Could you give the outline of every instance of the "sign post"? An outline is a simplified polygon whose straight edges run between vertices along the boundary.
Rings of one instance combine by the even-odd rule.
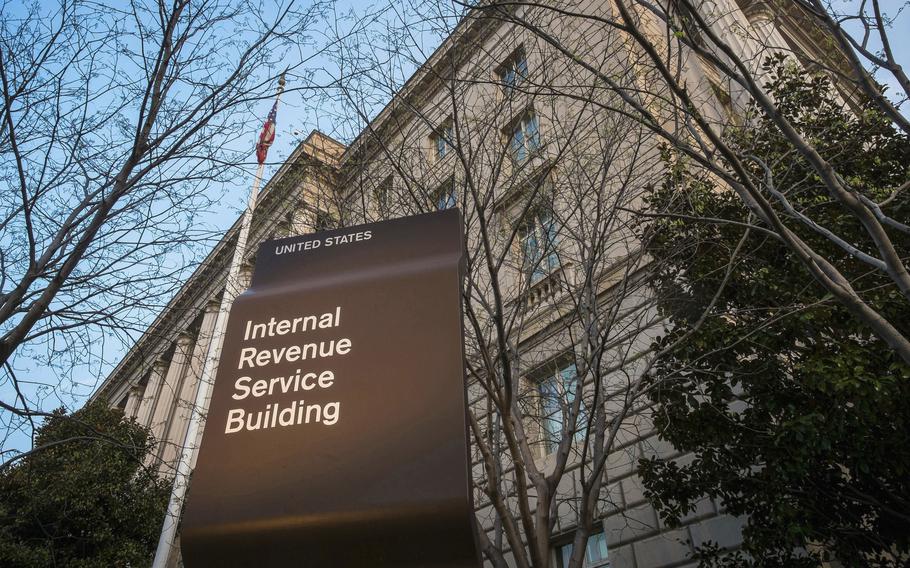
[[[478,568],[479,557],[475,541],[468,437],[461,304],[464,255],[460,212],[448,211],[267,242],[260,247],[251,288],[235,300],[229,320],[206,427],[181,527],[182,554],[187,568],[243,566],[413,567]]]

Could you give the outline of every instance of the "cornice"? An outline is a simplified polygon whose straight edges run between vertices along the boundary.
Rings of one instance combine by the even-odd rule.
[[[91,401],[106,396],[132,377],[142,373],[167,350],[176,335],[187,327],[208,302],[219,296],[225,284],[228,267],[241,221],[239,217],[232,225],[155,318],[91,397]],[[316,135],[324,137],[343,149],[342,144],[315,131],[296,147],[289,158],[269,180],[260,192],[250,237],[250,250],[255,250],[259,243],[269,238],[278,210],[286,210],[296,205],[296,200],[286,198],[297,189],[304,176],[314,170],[336,174],[337,166],[320,159],[316,155],[330,160],[331,156],[313,144]]]
[[[474,54],[474,50],[462,48],[468,43],[488,36],[504,22],[500,20],[484,15],[485,11],[473,9],[456,26],[452,33],[437,47],[424,64],[420,66],[378,114],[348,147],[340,160],[343,170],[350,162],[364,159],[363,154],[370,156],[379,149],[371,141],[376,138],[387,138],[389,130],[406,125],[415,118],[412,108],[420,106],[436,93],[443,82],[441,78],[449,75],[452,68],[458,68]],[[458,59],[452,60],[451,55],[456,55]]]

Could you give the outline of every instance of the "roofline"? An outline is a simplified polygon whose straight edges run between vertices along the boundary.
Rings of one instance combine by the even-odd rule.
[[[342,164],[348,161],[354,155],[362,150],[366,140],[372,131],[382,127],[396,109],[402,106],[403,100],[413,94],[425,82],[432,80],[434,76],[431,72],[441,61],[468,33],[482,22],[489,22],[493,19],[485,16],[483,11],[479,11],[475,8],[471,8],[462,18],[447,37],[415,71],[398,90],[375,117],[367,122],[367,124],[347,147],[340,159]]]

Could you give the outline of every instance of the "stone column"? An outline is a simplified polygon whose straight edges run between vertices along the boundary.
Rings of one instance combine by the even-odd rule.
[[[150,426],[152,416],[161,386],[162,381],[166,371],[167,365],[165,361],[158,359],[153,364],[141,399],[136,414],[137,422],[146,427]]]
[[[251,283],[254,268],[251,260],[248,260],[242,263],[238,279],[239,283],[239,288],[238,292],[241,293],[247,289],[248,289]]]
[[[142,398],[142,389],[138,384],[134,384],[129,389],[127,401],[124,411],[124,416],[127,418],[135,418],[137,414]]]
[[[790,53],[790,48],[780,32],[774,21],[776,16],[774,11],[765,1],[758,1],[751,4],[747,9],[745,14],[754,32],[753,34],[758,54],[757,58],[761,60],[774,53]],[[759,68],[756,73],[761,73]]]
[[[166,441],[162,453],[162,460],[164,467],[169,468],[175,465],[185,440],[186,432],[195,398],[199,380],[214,329],[215,322],[220,305],[218,301],[212,300],[207,302],[198,337],[192,350],[187,371],[183,379],[176,402],[175,410],[166,435]]]
[[[194,340],[188,332],[181,332],[178,336],[175,349],[162,383],[150,424],[152,434],[158,441],[158,450],[152,458],[160,457],[162,448],[167,445],[166,434],[175,406],[175,400],[188,366]]]
[[[198,448],[201,442],[205,430],[207,415],[201,416],[201,423],[194,442],[195,447]],[[242,286],[241,290],[245,290],[251,277],[251,272],[252,268],[248,263],[244,263],[243,268],[247,273],[246,280],[247,283]],[[213,325],[214,327],[214,320],[220,308],[220,301],[212,301]],[[209,408],[213,389],[209,388],[207,397],[203,403],[203,408]],[[193,453],[190,465],[191,469],[195,468],[196,461],[198,457],[199,451]],[[218,367],[212,368],[211,379],[213,381],[217,374]],[[211,335],[207,340],[207,345],[213,338]],[[219,351],[219,365],[220,363],[220,349]],[[201,366],[199,373],[201,376]]]
[[[712,30],[721,40],[726,42],[735,53],[745,60],[750,58],[755,54],[745,37],[749,23],[734,0],[709,0],[699,6],[699,11]]]
[[[762,55],[762,46],[756,41],[755,32],[746,16],[734,0],[708,0],[699,6],[699,11],[704,17],[706,21],[712,24],[711,29],[722,41],[726,42],[733,52],[753,74],[760,70]],[[740,109],[744,108],[748,105],[751,98],[744,89],[731,82],[728,86],[730,90],[729,95],[734,107]]]

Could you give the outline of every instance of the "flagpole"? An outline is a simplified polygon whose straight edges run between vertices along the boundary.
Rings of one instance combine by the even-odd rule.
[[[201,435],[210,400],[210,394],[219,361],[229,313],[233,302],[240,292],[240,271],[246,252],[248,236],[265,165],[263,160],[258,165],[246,207],[242,216],[239,232],[220,305],[200,376],[193,406],[174,480],[166,516],[164,520],[152,568],[166,568],[173,551],[179,521],[197,447],[197,436],[201,441]],[[285,78],[283,74],[279,77],[275,103],[276,109],[285,85]]]

